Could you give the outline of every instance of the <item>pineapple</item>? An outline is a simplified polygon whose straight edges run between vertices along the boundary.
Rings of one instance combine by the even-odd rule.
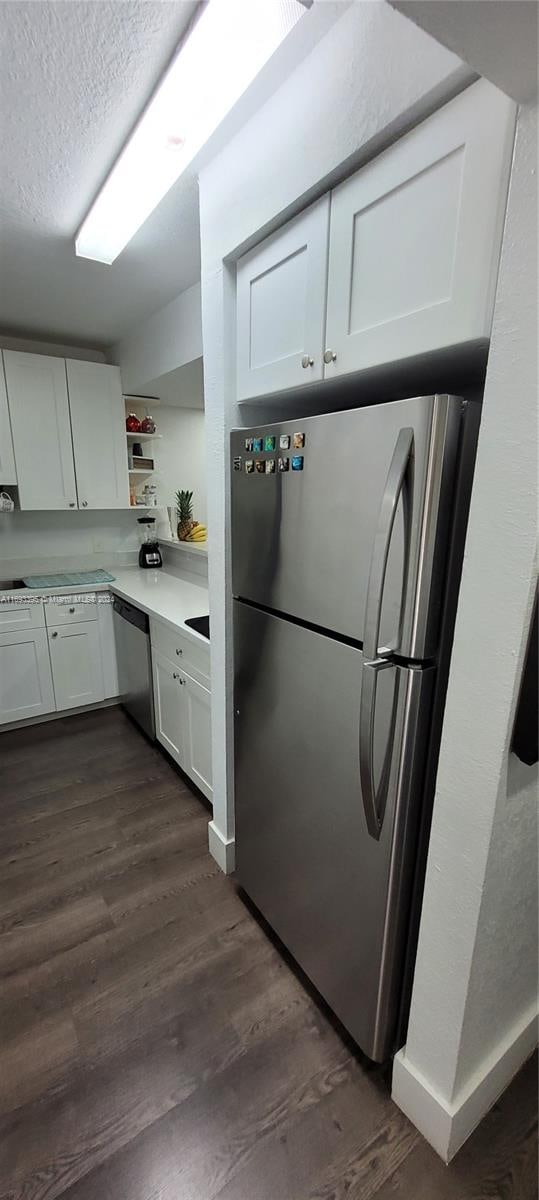
[[[177,532],[179,540],[186,540],[194,526],[192,501],[194,492],[186,490],[178,490],[176,494],[176,505],[178,520]]]

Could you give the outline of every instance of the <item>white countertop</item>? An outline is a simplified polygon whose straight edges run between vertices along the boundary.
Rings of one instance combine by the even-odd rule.
[[[132,603],[149,615],[157,618],[174,629],[180,629],[187,636],[208,646],[208,640],[185,625],[185,619],[207,615],[208,611],[208,589],[204,582],[191,582],[168,573],[163,568],[156,570],[144,569],[135,566],[111,569],[109,573],[115,577],[112,583],[80,586],[76,588],[20,589],[0,591],[0,601],[16,600],[19,604],[21,597],[31,597],[38,601],[48,596],[109,591]]]
[[[182,579],[166,572],[163,568],[157,570],[143,569],[132,567],[109,572],[115,575],[114,581],[107,586],[109,590],[137,606],[149,615],[158,618],[173,628],[179,628],[195,640],[208,644],[207,639],[185,625],[185,619],[208,615],[208,588],[201,580],[200,584]]]

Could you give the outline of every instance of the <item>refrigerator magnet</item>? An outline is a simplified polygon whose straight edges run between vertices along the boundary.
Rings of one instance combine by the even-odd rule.
[[[252,448],[254,453],[261,453],[263,449],[263,438],[253,438],[253,444]]]
[[[296,449],[303,448],[305,444],[305,432],[296,432],[293,436],[293,448]]]
[[[251,437],[247,437],[246,439],[245,437],[244,447],[246,451],[252,453],[253,451],[253,438]]]
[[[285,472],[289,470],[289,457],[279,457],[278,462],[278,472]]]
[[[265,474],[271,474],[275,473],[275,459],[267,459],[265,462]]]
[[[254,461],[252,460],[246,460],[245,465],[245,472],[248,473],[253,473],[254,471]]]
[[[265,436],[264,441],[264,448],[265,452],[271,452],[275,450],[276,440],[275,436]]]
[[[265,461],[263,460],[256,460],[255,466],[257,474],[258,473],[265,473]]]
[[[286,450],[290,448],[290,435],[286,434],[280,435],[279,444],[281,450]]]
[[[235,471],[240,471],[242,466],[242,460],[241,456],[236,456],[233,461],[233,467]]]
[[[302,471],[303,469],[304,460],[303,456],[299,455],[294,455],[292,458],[292,471]]]

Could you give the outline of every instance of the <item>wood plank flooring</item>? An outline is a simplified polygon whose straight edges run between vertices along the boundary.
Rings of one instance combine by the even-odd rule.
[[[330,1200],[532,1200],[537,1195],[535,1065],[528,1064],[449,1169],[444,1166],[390,1100],[388,1071],[369,1065],[339,1031],[206,851],[208,810],[163,755],[140,735],[119,709],[109,709],[0,735],[0,1200]]]

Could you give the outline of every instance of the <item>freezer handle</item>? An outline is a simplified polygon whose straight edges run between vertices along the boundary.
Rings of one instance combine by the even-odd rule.
[[[379,671],[395,666],[387,656],[388,651],[379,651],[380,624],[386,572],[392,533],[399,500],[403,493],[405,525],[405,557],[404,570],[406,579],[412,487],[404,494],[403,489],[412,464],[414,437],[413,428],[402,428],[398,435],[385,484],[373,546],[367,595],[363,649],[364,659],[362,674],[359,725],[359,761],[362,796],[367,827],[370,836],[379,841],[382,828],[393,752],[399,679],[398,669],[396,675],[391,718],[383,767],[377,789],[374,773],[374,740],[377,681]]]
[[[414,439],[414,432],[412,428],[402,428],[398,435],[388,473],[380,508],[378,521],[372,550],[365,615],[363,652],[366,660],[376,660],[380,653],[378,646],[385,578],[392,533],[399,501],[412,462]],[[410,487],[405,505],[406,543],[407,548],[411,515],[410,511],[412,489]]]

